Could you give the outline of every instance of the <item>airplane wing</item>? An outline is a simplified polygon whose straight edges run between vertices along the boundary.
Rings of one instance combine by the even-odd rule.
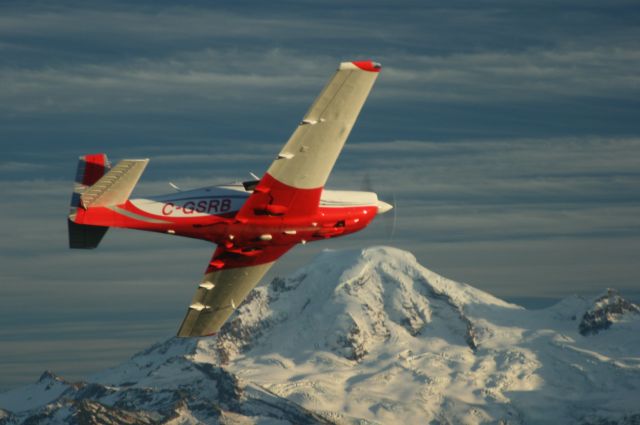
[[[380,64],[370,61],[341,63],[335,74],[317,98],[256,188],[253,194],[238,213],[238,218],[249,218],[256,214],[284,215],[288,216],[305,215],[315,212],[318,206],[322,190],[381,68]],[[272,205],[271,209],[264,210],[265,204]]]
[[[293,245],[282,246],[282,245],[266,247],[258,251],[245,252],[229,250],[223,247],[218,247],[215,252],[203,279],[199,286],[178,332],[178,337],[190,337],[207,336],[217,333],[228,318],[276,261],[280,257],[290,249]]]
[[[267,216],[272,220],[308,216],[317,212],[322,190],[380,70],[380,65],[370,61],[341,63],[336,73],[322,91],[266,173],[235,217],[238,222],[250,226],[252,222]],[[220,246],[216,251],[202,282],[198,288],[178,333],[181,337],[210,335],[217,332],[235,309],[256,285],[277,259],[294,245],[267,245],[259,250],[247,252]]]

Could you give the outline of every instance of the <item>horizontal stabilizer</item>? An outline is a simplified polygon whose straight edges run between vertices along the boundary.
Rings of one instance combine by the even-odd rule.
[[[106,174],[93,185],[85,190],[82,194],[80,200],[80,206],[85,209],[91,206],[109,206],[121,204],[128,200],[130,195],[149,161],[148,159],[143,159],[139,160],[122,160]]]
[[[69,246],[73,249],[92,249],[96,248],[109,228],[107,227],[78,224],[69,219],[68,222]]]

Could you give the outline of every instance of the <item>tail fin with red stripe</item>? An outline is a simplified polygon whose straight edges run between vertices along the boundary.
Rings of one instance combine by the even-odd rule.
[[[104,176],[111,167],[106,154],[101,153],[99,154],[90,154],[79,157],[76,176],[74,184],[74,188],[71,200],[71,209],[68,220],[68,224],[69,242],[70,248],[85,249],[89,249],[96,248],[102,239],[109,227],[95,226],[76,223],[77,212],[80,207],[81,199],[82,194]]]

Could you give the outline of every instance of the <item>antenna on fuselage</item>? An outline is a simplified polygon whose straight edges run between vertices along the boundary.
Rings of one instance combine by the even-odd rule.
[[[182,191],[179,187],[172,182],[169,181],[168,183],[171,187],[177,191]]]
[[[241,183],[244,187],[246,191],[253,191],[260,181],[260,178],[253,173],[254,172],[249,171],[249,173],[253,179],[252,181],[246,181]]]

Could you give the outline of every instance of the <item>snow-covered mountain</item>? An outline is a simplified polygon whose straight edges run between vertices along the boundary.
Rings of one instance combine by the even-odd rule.
[[[89,377],[86,382],[71,384],[47,372],[34,384],[0,395],[0,424],[88,422],[99,423],[323,423],[360,424],[364,423],[511,424],[640,424],[640,309],[611,290],[594,300],[573,296],[547,309],[531,311],[503,301],[473,287],[444,278],[418,264],[412,254],[385,246],[356,251],[328,251],[295,273],[254,290],[217,337],[189,340],[171,339],[138,354],[124,364]]]
[[[233,373],[210,363],[193,362],[190,357],[196,349],[197,341],[173,338],[136,355],[126,363],[93,376],[85,382],[71,383],[46,371],[36,383],[0,395],[0,405],[4,410],[0,410],[0,424],[145,424],[165,424],[169,425],[206,423],[243,424],[312,424],[329,422],[297,405],[272,393],[260,386],[239,380]]]

